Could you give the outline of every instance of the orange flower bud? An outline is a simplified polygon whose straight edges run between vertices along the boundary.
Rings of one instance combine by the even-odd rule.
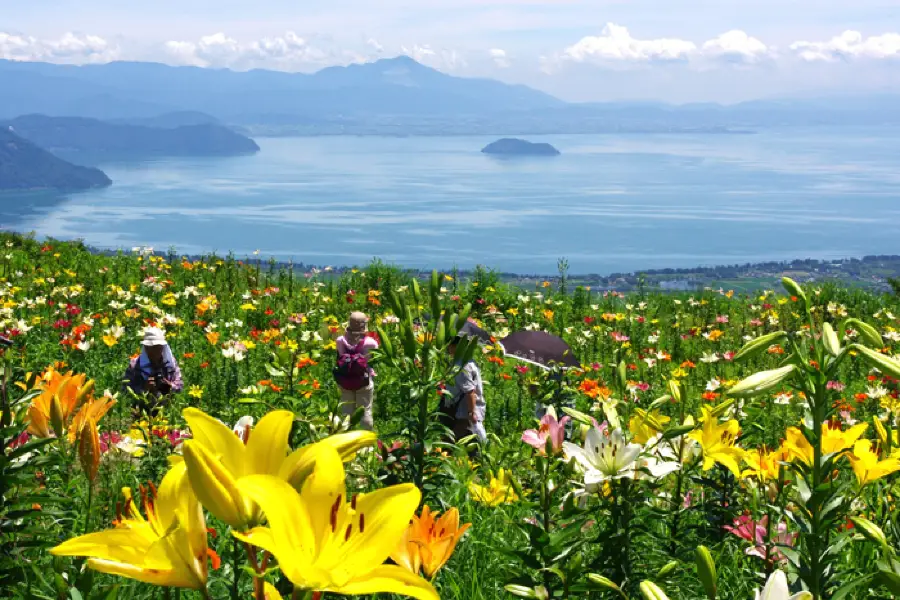
[[[96,478],[98,473],[101,453],[100,448],[100,444],[96,421],[89,418],[84,425],[80,434],[78,451],[81,465],[89,480],[93,483]]]

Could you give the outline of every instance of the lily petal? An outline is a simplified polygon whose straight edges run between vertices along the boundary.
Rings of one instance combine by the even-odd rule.
[[[352,580],[335,592],[347,595],[366,595],[378,593],[392,593],[410,597],[419,600],[440,600],[438,593],[433,586],[422,578],[397,565],[384,565],[367,573],[358,579]]]
[[[238,486],[240,491],[254,500],[263,509],[270,529],[256,528],[247,533],[245,541],[264,548],[275,554],[280,546],[289,546],[290,552],[282,552],[276,556],[284,567],[290,556],[303,568],[311,562],[315,546],[308,510],[303,504],[299,495],[287,482],[269,475],[255,475],[239,479]],[[286,540],[286,544],[276,545],[272,534],[273,530],[278,532],[278,538]],[[269,530],[269,535],[261,533]]]
[[[294,413],[283,410],[267,413],[252,431],[246,447],[246,453],[250,469],[252,474],[262,474],[277,475],[288,452],[288,439],[293,422]]]
[[[341,550],[348,571],[370,571],[384,562],[395,548],[397,540],[401,539],[411,520],[421,499],[421,493],[414,484],[403,484],[388,487],[359,497],[356,504],[356,512],[360,519],[364,519],[364,529],[357,531],[358,521],[354,525],[353,534]]]
[[[244,454],[246,449],[242,441],[235,435],[230,427],[200,410],[190,407],[185,409],[182,414],[190,427],[195,441],[209,449],[232,474],[235,479],[244,475]]]
[[[252,506],[245,506],[245,502],[237,488],[235,478],[229,470],[221,463],[198,441],[191,440],[184,443],[183,456],[192,487],[203,506],[215,516],[234,528],[239,530],[247,528]]]

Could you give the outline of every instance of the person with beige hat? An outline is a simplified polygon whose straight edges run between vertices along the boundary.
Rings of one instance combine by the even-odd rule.
[[[352,312],[345,333],[336,340],[337,356],[337,365],[334,371],[335,378],[341,391],[342,410],[345,415],[351,415],[361,407],[364,412],[359,424],[362,429],[373,430],[374,372],[368,364],[368,356],[370,351],[379,347],[378,341],[368,334],[368,317],[362,312]]]
[[[151,401],[141,408],[148,409],[155,408],[159,403],[161,398],[173,393],[179,392],[184,388],[180,369],[165,338],[165,333],[157,327],[149,327],[144,330],[142,345],[142,352],[136,358],[132,359],[125,373],[124,379],[126,387],[139,396],[146,395]]]

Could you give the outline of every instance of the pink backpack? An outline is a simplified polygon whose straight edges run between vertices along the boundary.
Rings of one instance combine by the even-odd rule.
[[[351,391],[356,391],[364,388],[368,386],[370,381],[368,363],[368,359],[362,352],[365,342],[364,338],[354,347],[348,349],[346,353],[338,356],[337,360],[337,364],[333,371],[333,375],[335,380],[341,388]]]

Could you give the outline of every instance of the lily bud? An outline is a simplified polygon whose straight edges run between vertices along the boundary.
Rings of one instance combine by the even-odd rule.
[[[867,347],[858,344],[853,344],[851,348],[859,352],[869,363],[885,373],[895,378],[900,378],[900,361],[884,355]]]
[[[101,454],[99,436],[96,421],[89,417],[81,430],[79,441],[78,452],[81,465],[90,482],[94,482],[97,476],[99,468]]]
[[[657,573],[657,578],[665,578],[672,574],[678,566],[678,562],[673,560],[669,562],[660,569]]]
[[[786,332],[782,331],[778,331],[761,336],[749,341],[737,352],[733,358],[734,361],[740,361],[751,357],[767,349],[773,344],[787,336]]]
[[[645,600],[669,600],[668,596],[664,593],[662,589],[653,582],[644,580],[640,585],[640,591]]]
[[[789,294],[797,297],[803,304],[805,309],[809,310],[809,304],[807,296],[799,284],[791,278],[783,277],[782,280],[782,284]]]
[[[883,531],[874,523],[861,517],[856,516],[850,518],[851,521],[858,530],[869,540],[887,548],[887,539]]]
[[[681,389],[679,382],[671,378],[667,383],[669,394],[676,403],[681,401],[682,398]]]
[[[856,318],[851,318],[846,321],[846,325],[855,329],[859,332],[860,338],[866,345],[879,350],[883,345],[883,338],[876,328]]]
[[[791,364],[783,367],[754,374],[742,380],[726,392],[729,396],[738,398],[755,396],[767,391],[777,386],[791,375],[796,369],[796,365]]]
[[[604,576],[593,573],[588,574],[588,579],[593,583],[598,586],[622,594],[621,589],[616,583]]]
[[[770,502],[775,502],[779,494],[778,486],[774,482],[770,482],[767,487],[767,496]]]
[[[201,445],[193,441],[185,441],[183,451],[183,455],[192,489],[200,502],[209,512],[239,532],[246,530],[251,520],[250,515],[253,511],[252,502],[245,502],[236,486],[236,481],[228,471]]]
[[[518,597],[535,599],[539,597],[536,592],[531,588],[525,586],[513,584],[505,585],[505,590],[509,593],[513,595]]]
[[[704,546],[698,546],[695,553],[695,560],[697,567],[698,576],[702,583],[707,596],[708,600],[715,600],[717,595],[717,575],[714,561],[709,550]]]
[[[81,405],[87,397],[91,394],[95,387],[95,380],[90,380],[83,386],[82,386],[78,392],[76,399],[75,406]]]
[[[50,420],[52,428],[57,438],[62,437],[64,430],[64,416],[62,407],[58,395],[54,395],[51,400],[50,405]]]
[[[822,338],[826,351],[836,357],[840,352],[840,343],[837,334],[831,324],[827,322],[823,324],[822,333]]]

